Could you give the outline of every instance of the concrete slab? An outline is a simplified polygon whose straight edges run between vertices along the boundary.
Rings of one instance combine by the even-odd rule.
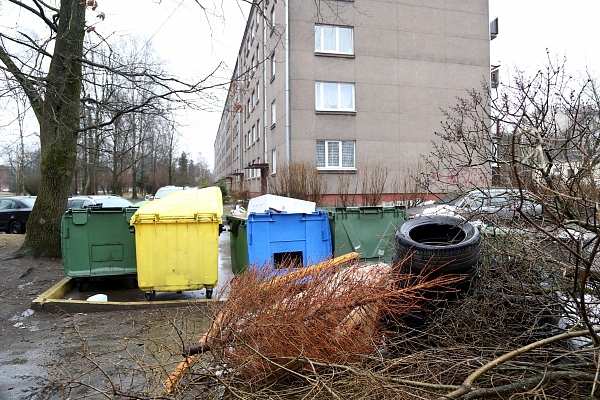
[[[227,296],[229,284],[234,275],[232,271],[231,264],[229,232],[223,232],[219,237],[218,285],[213,289],[212,299],[206,299],[206,289],[178,293],[174,292],[157,292],[153,301],[145,301],[144,292],[132,285],[130,280],[111,280],[91,282],[85,292],[78,292],[75,279],[67,277],[64,278],[32,301],[31,308],[36,311],[63,312],[72,313],[138,309],[151,308],[184,307],[192,304],[196,307],[208,306],[216,301],[224,300]],[[87,301],[88,298],[98,294],[105,294],[108,301]]]

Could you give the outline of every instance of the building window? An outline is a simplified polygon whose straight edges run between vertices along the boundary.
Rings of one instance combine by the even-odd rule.
[[[256,128],[256,139],[254,140],[259,140],[260,136],[260,119],[257,119]]]
[[[316,110],[321,111],[355,111],[355,89],[353,83],[342,83],[320,82],[316,82],[315,85]]]
[[[261,81],[257,80],[256,87],[256,99],[255,104],[256,106],[259,102],[260,98],[260,82]]]
[[[275,77],[276,67],[275,56],[275,52],[273,52],[270,57],[271,75],[271,80],[272,82]]]
[[[351,55],[354,54],[353,35],[353,27],[344,27],[324,25],[315,25],[315,52]]]
[[[271,173],[272,175],[276,174],[276,162],[277,156],[276,149],[272,149],[271,160]]]
[[[253,125],[251,129],[252,134],[251,138],[251,142],[254,143],[256,140],[256,125]]]
[[[316,143],[317,169],[331,169],[336,170],[351,169],[355,169],[355,141],[334,141],[318,140]]]
[[[274,7],[275,7],[274,5],[271,9],[270,16],[270,22],[271,34],[274,32],[275,28],[275,11]]]
[[[276,122],[276,102],[274,99],[273,102],[271,104],[271,128],[273,128],[275,126]]]
[[[257,64],[256,58],[253,56],[251,60],[251,71],[250,76],[253,77],[255,73]]]

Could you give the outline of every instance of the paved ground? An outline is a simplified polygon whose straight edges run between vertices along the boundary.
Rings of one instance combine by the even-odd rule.
[[[163,371],[171,371],[181,358],[180,353],[183,344],[195,342],[207,327],[208,321],[205,310],[185,303],[184,307],[163,309],[156,307],[136,311],[96,312],[90,307],[90,311],[78,314],[34,312],[30,308],[31,301],[65,276],[61,260],[50,259],[28,259],[6,260],[9,255],[21,245],[24,235],[0,235],[0,399],[59,399],[66,395],[73,400],[87,393],[93,393],[110,384],[98,373],[100,367],[109,371],[109,376],[117,382],[123,378],[118,372],[119,365],[131,362],[141,364],[156,363],[155,367]],[[232,277],[229,253],[229,233],[224,233],[220,235],[219,268],[219,285],[215,290],[213,299],[224,293],[227,281]],[[80,381],[88,374],[90,378],[90,387],[73,386],[69,391],[53,391],[56,382],[71,383]],[[108,292],[109,297],[119,297],[118,291],[108,291],[106,287],[95,287],[86,295],[91,295],[102,292]],[[204,298],[204,290],[182,294],[181,298]],[[160,374],[152,373],[151,377],[161,384]],[[143,300],[143,293],[137,289],[138,298]],[[121,382],[118,387],[127,387],[128,382]]]

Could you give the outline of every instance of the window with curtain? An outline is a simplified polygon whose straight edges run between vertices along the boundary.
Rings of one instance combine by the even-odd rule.
[[[354,55],[353,31],[353,27],[344,27],[328,25],[315,25],[315,52],[320,53],[327,53],[349,55]]]
[[[347,169],[355,169],[355,141],[339,141],[317,140],[316,144],[317,168],[320,169],[332,169],[336,170]]]
[[[355,111],[355,89],[353,83],[320,82],[315,82],[315,106],[317,111]]]

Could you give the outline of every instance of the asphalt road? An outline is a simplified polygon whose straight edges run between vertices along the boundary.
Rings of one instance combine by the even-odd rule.
[[[35,312],[30,309],[31,302],[50,287],[65,277],[61,259],[5,259],[22,244],[24,236],[0,234],[0,337],[0,400],[106,398],[101,393],[115,386],[124,393],[135,393],[142,388],[159,393],[165,378],[181,360],[181,350],[184,345],[196,342],[208,327],[211,310],[183,301],[182,307],[161,309],[159,300],[147,309],[130,311],[95,312],[91,304],[89,311],[74,314],[64,313]],[[224,232],[219,239],[219,285],[214,289],[213,300],[226,295],[227,282],[232,278],[229,245],[229,232]],[[184,292],[180,295],[185,298],[204,298],[204,290],[193,292]],[[139,299],[143,299],[143,291],[125,289],[137,294]],[[95,289],[80,296],[89,296],[101,292]],[[119,297],[118,291],[111,290],[107,295]]]

